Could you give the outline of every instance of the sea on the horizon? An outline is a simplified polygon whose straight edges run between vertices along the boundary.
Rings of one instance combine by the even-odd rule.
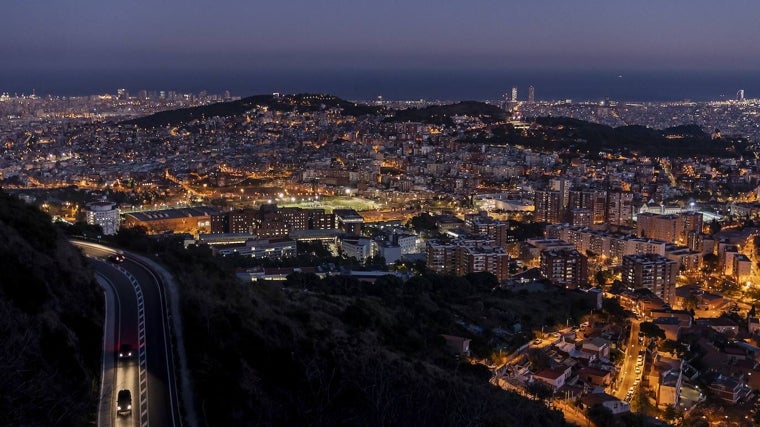
[[[198,93],[204,89],[209,93],[221,93],[228,89],[235,97],[277,92],[284,93],[328,93],[350,100],[374,100],[381,96],[386,100],[473,100],[500,99],[516,85],[519,100],[527,100],[528,86],[535,86],[535,100],[604,100],[652,102],[657,101],[717,101],[735,98],[738,90],[743,89],[746,98],[760,98],[760,71],[618,71],[474,70],[374,70],[352,69],[318,70],[59,70],[17,70],[0,68],[0,93],[49,95],[74,96],[116,92],[117,88],[125,88],[133,94],[142,89]]]

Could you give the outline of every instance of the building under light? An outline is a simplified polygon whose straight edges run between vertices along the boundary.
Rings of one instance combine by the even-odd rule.
[[[623,256],[622,268],[622,281],[625,286],[635,289],[646,288],[667,303],[672,304],[674,300],[675,279],[678,273],[678,264],[674,261],[658,254],[641,254],[637,255],[627,255]]]
[[[114,203],[106,201],[101,201],[97,202],[93,202],[86,205],[86,212],[85,216],[87,224],[100,226],[104,235],[114,235],[118,232],[119,226],[119,210]]]

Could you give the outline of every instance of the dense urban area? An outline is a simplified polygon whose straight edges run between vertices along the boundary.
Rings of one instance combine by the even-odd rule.
[[[377,326],[409,354],[423,354],[432,333],[448,359],[441,369],[477,369],[483,384],[504,393],[517,393],[579,425],[662,425],[747,426],[760,425],[760,314],[755,313],[760,296],[760,101],[743,98],[712,102],[655,103],[536,101],[532,86],[522,101],[515,89],[498,102],[347,101],[328,94],[276,94],[247,97],[167,91],[127,91],[83,97],[0,95],[0,185],[3,191],[39,208],[78,239],[120,245],[161,262],[160,245],[173,240],[189,258],[218,263],[232,273],[241,287],[279,286],[304,305],[317,282],[343,286],[353,295],[348,283],[362,283],[375,302],[350,305],[341,318],[360,329]],[[414,334],[378,326],[388,320],[372,315],[373,305],[405,307],[437,328]],[[384,294],[383,287],[403,289],[398,300]],[[445,321],[435,316],[451,303]]]

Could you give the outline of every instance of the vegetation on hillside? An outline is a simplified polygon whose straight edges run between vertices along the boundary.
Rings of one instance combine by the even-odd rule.
[[[433,105],[420,108],[411,108],[396,111],[393,116],[386,118],[386,122],[418,122],[430,124],[445,125],[453,125],[453,121],[452,116],[463,116],[478,117],[485,123],[490,123],[504,119],[506,115],[505,111],[497,106],[475,101],[465,101],[454,104],[440,105]]]
[[[99,374],[101,365],[103,304],[101,291],[87,267],[81,254],[66,241],[47,215],[0,190],[0,327],[0,366],[2,370],[0,387],[0,425],[19,426],[82,426],[94,421],[99,388]]]
[[[638,126],[624,126],[615,128],[608,126],[565,117],[540,117],[533,119],[530,129],[519,129],[510,124],[491,127],[491,133],[480,132],[467,136],[464,140],[476,143],[503,144],[516,145],[547,151],[568,151],[587,154],[595,156],[602,152],[613,154],[617,153],[629,156],[635,155],[689,157],[694,156],[738,157],[746,153],[747,141],[742,139],[712,139],[696,125],[686,125],[661,130]]]
[[[132,125],[144,128],[177,125],[204,118],[217,117],[243,116],[250,111],[262,107],[275,111],[296,111],[300,112],[315,111],[332,108],[340,108],[344,115],[358,116],[378,113],[380,108],[353,103],[331,95],[305,94],[279,96],[269,95],[256,95],[233,101],[216,103],[202,106],[163,111],[143,117],[122,122],[123,125]]]
[[[181,294],[183,321],[190,364],[202,426],[268,425],[345,426],[420,425],[453,426],[482,425],[553,426],[565,424],[561,413],[549,410],[541,403],[498,388],[489,383],[490,372],[481,365],[473,365],[449,352],[442,334],[472,338],[471,349],[475,356],[487,358],[501,344],[505,352],[531,338],[531,326],[564,321],[566,315],[578,317],[586,312],[584,296],[560,290],[532,295],[495,290],[496,279],[490,274],[476,274],[465,277],[419,276],[404,284],[388,275],[373,285],[338,276],[321,279],[312,274],[293,273],[284,284],[245,284],[234,279],[219,260],[210,256],[207,247],[183,249],[180,241],[130,239],[153,253],[175,272]],[[524,325],[524,332],[516,332],[516,323]]]

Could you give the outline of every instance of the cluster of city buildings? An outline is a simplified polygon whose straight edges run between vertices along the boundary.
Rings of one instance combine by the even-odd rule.
[[[555,116],[569,117],[616,127],[630,125],[641,125],[656,129],[662,129],[687,124],[697,124],[709,134],[738,135],[757,140],[760,135],[760,129],[757,118],[760,113],[760,99],[745,99],[744,90],[737,92],[735,99],[709,102],[684,101],[680,102],[621,102],[611,101],[589,102],[573,102],[569,100],[542,102],[515,103],[512,107],[517,114],[522,117]]]
[[[543,344],[551,363],[545,369],[530,371],[525,360],[509,365],[510,378],[540,381],[561,392],[582,397],[588,406],[598,402],[619,413],[630,409],[619,387],[620,366],[609,356],[623,347],[636,348],[638,379],[653,391],[659,406],[682,403],[682,385],[704,374],[711,392],[732,404],[746,397],[750,371],[760,354],[760,342],[747,347],[735,338],[753,337],[760,325],[755,315],[740,323],[719,314],[737,300],[717,290],[683,286],[688,281],[726,281],[747,289],[758,283],[755,221],[760,217],[760,161],[757,157],[695,158],[628,158],[610,154],[589,156],[565,150],[569,141],[557,141],[557,151],[540,151],[512,145],[474,144],[470,136],[490,134],[495,124],[478,116],[457,115],[449,125],[392,121],[392,110],[361,116],[348,115],[319,94],[292,101],[310,108],[285,110],[257,104],[240,116],[197,118],[186,123],[148,128],[115,122],[163,108],[196,105],[230,97],[118,92],[114,97],[56,98],[0,98],[0,140],[4,148],[0,171],[4,187],[21,193],[77,186],[96,195],[107,191],[123,194],[128,202],[116,204],[102,199],[82,206],[78,215],[112,235],[121,227],[142,227],[151,234],[188,233],[187,244],[207,244],[215,255],[283,259],[297,255],[299,242],[323,241],[334,253],[363,262],[382,258],[389,266],[399,260],[425,260],[429,270],[443,274],[492,273],[504,287],[537,280],[566,290],[618,285],[608,296],[663,330],[667,338],[680,343],[696,333],[700,348],[707,348],[709,372],[697,370],[674,352],[659,352],[654,342],[626,336],[619,325],[592,322],[581,330],[563,330]],[[703,117],[702,127],[757,138],[750,122],[759,106],[753,101],[696,104],[604,105],[519,102],[513,92],[517,114],[592,114],[602,123],[606,114],[626,123],[648,123],[644,117],[659,117],[656,125],[689,123]],[[281,280],[294,271],[332,274],[310,267],[255,269],[239,274],[246,280]],[[421,234],[404,225],[422,212],[431,214],[434,228]],[[367,210],[324,206],[330,196],[362,200]],[[537,124],[512,120],[510,124],[528,136],[540,138],[549,134]],[[518,226],[543,224],[541,236],[518,238]],[[363,272],[362,280],[373,280],[387,272]]]

